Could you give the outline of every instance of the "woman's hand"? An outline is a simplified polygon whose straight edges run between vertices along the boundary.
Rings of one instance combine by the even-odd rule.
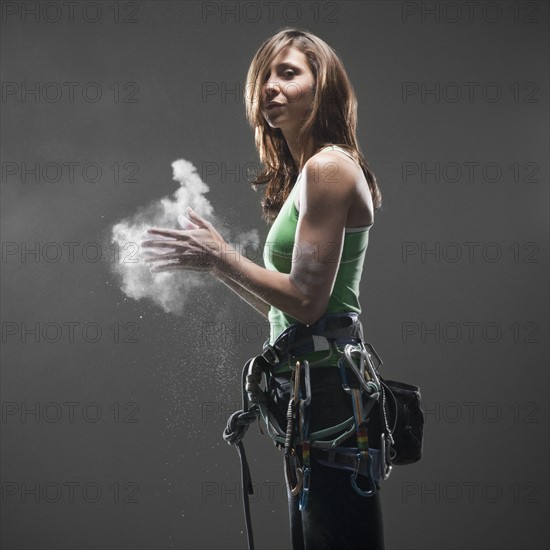
[[[141,248],[154,249],[160,249],[157,251],[150,251],[145,261],[152,265],[151,272],[157,272],[172,271],[181,269],[199,271],[211,271],[217,266],[222,253],[227,245],[222,237],[216,230],[211,223],[204,219],[188,206],[187,212],[190,220],[182,216],[178,218],[184,230],[153,228],[148,229],[148,233],[166,238],[142,241]],[[169,249],[162,253],[161,249]]]

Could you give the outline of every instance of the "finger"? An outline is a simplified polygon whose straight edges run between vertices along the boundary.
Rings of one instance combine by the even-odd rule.
[[[151,263],[164,261],[169,260],[178,260],[180,256],[179,254],[171,253],[168,253],[164,254],[156,254],[156,255],[145,258],[145,263]]]
[[[168,260],[177,261],[178,264],[187,263],[192,263],[205,264],[204,251],[190,247],[186,252],[183,252],[180,246],[179,251],[171,247],[164,252],[147,250],[142,253],[142,259],[144,263],[149,265],[155,263],[163,262]]]
[[[171,252],[170,250],[157,251],[152,249],[147,249],[142,252],[143,257],[157,256],[167,254]],[[174,249],[172,244],[172,251],[176,252],[175,251],[175,247]]]
[[[181,268],[182,267],[176,264],[172,264],[164,266],[151,268],[150,271],[152,274],[171,271],[174,271]]]
[[[179,243],[173,240],[160,241],[158,240],[147,240],[141,242],[141,248],[169,248],[175,250],[181,246]]]
[[[181,263],[187,262],[204,263],[204,251],[194,249],[190,249],[185,252],[173,250],[170,250],[164,253],[148,253],[144,254],[146,263],[170,260],[177,260]]]
[[[209,270],[205,267],[190,266],[178,264],[170,263],[172,264],[167,264],[163,266],[156,266],[151,268],[150,271],[152,273],[166,272],[179,270],[194,271],[205,271]]]
[[[196,229],[200,227],[187,218],[187,217],[183,215],[179,215],[178,217],[178,221],[183,229],[185,230],[190,229]]]
[[[156,263],[154,269],[161,265],[160,262],[172,261],[164,265],[171,265],[178,266],[184,269],[200,270],[199,271],[210,269],[207,262],[200,252],[198,253],[180,253],[169,254],[165,254],[153,259],[146,260],[146,263],[151,264]]]
[[[175,249],[170,249],[163,253],[159,252],[155,252],[151,250],[147,250],[142,253],[142,257],[147,263],[148,259],[155,258],[163,258],[168,254],[176,252]]]
[[[172,237],[166,237],[161,235],[157,235],[157,239],[170,240],[177,240]],[[146,233],[142,234],[142,239],[146,239],[151,238],[151,233],[150,235],[147,231]]]
[[[190,207],[187,207],[187,213],[192,221],[198,222],[199,227],[200,226],[205,226],[208,222]]]
[[[148,233],[167,237],[174,239],[180,238],[182,235],[182,231],[178,230],[158,228],[150,228],[146,230]]]

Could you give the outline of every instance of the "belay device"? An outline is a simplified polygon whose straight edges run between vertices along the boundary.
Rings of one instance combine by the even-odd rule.
[[[249,549],[253,550],[254,546],[248,495],[253,494],[249,468],[242,440],[249,426],[262,417],[269,435],[284,452],[286,478],[289,491],[295,496],[299,495],[300,511],[307,506],[310,484],[315,478],[310,459],[310,448],[321,450],[327,460],[318,460],[323,464],[349,470],[351,487],[361,496],[368,497],[375,494],[380,479],[387,480],[394,466],[413,463],[421,459],[424,418],[420,403],[420,389],[416,386],[384,379],[377,373],[383,362],[371,345],[359,339],[336,339],[327,339],[332,350],[337,352],[339,358],[337,362],[343,389],[351,397],[353,416],[340,424],[310,433],[309,419],[312,398],[309,362],[297,360],[292,368],[291,390],[286,417],[286,429],[282,428],[270,408],[273,366],[283,364],[280,355],[273,346],[264,345],[264,353],[246,361],[242,376],[242,410],[232,413],[222,436],[228,443],[236,446],[241,462],[243,501]],[[379,449],[369,447],[367,421],[375,402],[379,404],[382,428]],[[355,433],[358,447],[345,447],[339,445]],[[295,450],[301,446],[302,464]]]

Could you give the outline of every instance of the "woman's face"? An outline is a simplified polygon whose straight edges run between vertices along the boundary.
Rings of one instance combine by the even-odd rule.
[[[312,109],[315,86],[315,78],[309,67],[306,56],[298,49],[290,45],[285,48],[273,59],[266,75],[266,80],[262,87],[261,99],[262,103],[262,112],[269,125],[273,128],[279,128],[283,131],[295,132],[301,125]]]

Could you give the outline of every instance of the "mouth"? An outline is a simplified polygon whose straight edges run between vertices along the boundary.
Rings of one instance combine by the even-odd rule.
[[[266,110],[270,110],[274,108],[281,107],[283,106],[283,104],[272,102],[274,103],[271,103],[266,106]]]

